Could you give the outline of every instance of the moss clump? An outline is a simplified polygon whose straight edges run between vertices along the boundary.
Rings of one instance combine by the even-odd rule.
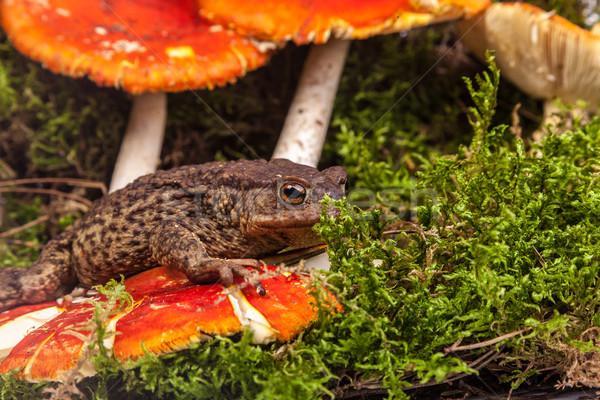
[[[600,227],[598,172],[600,168],[600,119],[558,136],[551,134],[527,153],[523,141],[511,134],[505,125],[491,127],[499,75],[493,65],[490,74],[477,79],[478,91],[467,81],[476,106],[470,109],[475,136],[470,146],[461,148],[458,154],[423,162],[423,171],[418,174],[418,188],[430,194],[429,200],[415,210],[419,221],[381,221],[382,211],[363,214],[342,203],[342,225],[332,221],[319,227],[330,246],[333,270],[340,272],[340,290],[344,293],[351,327],[336,334],[342,339],[328,348],[341,353],[350,348],[346,356],[353,370],[366,380],[376,378],[394,394],[401,396],[399,376],[413,372],[423,383],[433,378],[442,379],[452,373],[468,371],[467,365],[453,356],[468,360],[500,344],[507,345],[501,356],[514,372],[501,377],[518,386],[539,369],[555,369],[572,384],[578,383],[567,361],[582,352],[590,351],[597,342],[581,335],[598,326]],[[453,343],[472,344],[500,338],[507,333],[506,338],[473,352],[462,350]],[[384,230],[392,228],[399,234],[392,239],[383,235]],[[397,171],[382,171],[382,180]],[[353,309],[364,311],[361,320]],[[414,377],[404,383],[415,383]]]

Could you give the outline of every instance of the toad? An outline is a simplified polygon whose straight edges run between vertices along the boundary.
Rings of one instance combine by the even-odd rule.
[[[244,160],[228,162],[214,162],[161,171],[141,177],[124,188],[94,202],[86,215],[49,242],[42,250],[37,261],[28,268],[7,267],[0,270],[0,311],[19,305],[47,301],[67,293],[78,284],[85,287],[102,284],[121,275],[127,276],[160,265],[179,269],[192,281],[198,283],[219,282],[226,286],[231,285],[235,274],[249,280],[253,272],[245,267],[259,267],[257,259],[290,246],[309,246],[319,243],[320,239],[311,228],[319,219],[323,207],[319,202],[326,194],[335,199],[341,199],[345,193],[346,171],[338,165],[321,171],[283,159],[269,161],[261,160]]]

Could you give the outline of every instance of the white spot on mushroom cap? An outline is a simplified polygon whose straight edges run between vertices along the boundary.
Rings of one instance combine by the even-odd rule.
[[[167,55],[171,58],[192,58],[196,55],[192,47],[188,46],[179,46],[177,47],[168,47],[165,51]]]
[[[129,53],[136,52],[145,52],[146,50],[145,46],[141,45],[138,41],[130,41],[123,39],[121,39],[116,41],[112,44],[111,48],[119,52]]]
[[[104,28],[104,27],[97,26],[94,30],[96,34],[104,36],[105,35],[108,33],[107,29]]]
[[[415,8],[416,9],[424,9],[430,12],[437,13],[440,8],[439,2],[436,0],[411,0],[410,2],[411,6]]]
[[[108,61],[111,60],[114,55],[115,52],[112,50],[101,50],[99,54],[105,59]]]
[[[278,45],[274,42],[268,41],[261,41],[253,39],[252,39],[248,42],[250,43],[260,51],[260,52],[265,53],[272,50],[276,50],[277,46]],[[248,43],[247,39],[243,39],[242,43]]]
[[[71,11],[63,8],[58,8],[54,11],[59,15],[60,15],[64,17],[70,17],[71,15]]]
[[[49,9],[50,7],[48,0],[34,0],[30,2],[30,5],[33,6],[43,7],[44,8]]]

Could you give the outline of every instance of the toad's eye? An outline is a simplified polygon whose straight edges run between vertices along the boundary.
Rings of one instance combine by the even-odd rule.
[[[298,205],[304,202],[306,195],[306,188],[302,185],[298,183],[286,183],[281,187],[280,191],[280,195],[283,201],[293,205]]]

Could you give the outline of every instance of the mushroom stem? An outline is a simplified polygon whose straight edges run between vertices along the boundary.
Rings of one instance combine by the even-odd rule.
[[[138,177],[155,171],[159,161],[166,123],[167,107],[167,97],[165,91],[156,93],[145,93],[134,97],[130,118],[114,169],[109,192],[113,192],[123,187]]]
[[[296,92],[285,121],[284,126],[272,158],[286,158],[297,163],[304,164],[316,167],[320,157],[328,128],[341,74],[344,66],[350,42],[346,40],[331,39],[327,43],[313,46],[305,62]]]

